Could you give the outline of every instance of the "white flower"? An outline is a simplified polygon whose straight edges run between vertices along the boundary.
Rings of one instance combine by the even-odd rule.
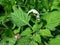
[[[37,20],[40,21],[40,15],[38,11],[34,9],[30,9],[32,10],[28,11],[28,16],[31,12],[32,13],[36,14]]]
[[[30,9],[32,10],[28,11],[28,14],[32,12],[32,13],[40,15],[38,11],[34,9]]]

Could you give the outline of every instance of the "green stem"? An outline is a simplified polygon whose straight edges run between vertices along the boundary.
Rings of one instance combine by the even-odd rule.
[[[16,26],[14,23],[12,28],[13,30]]]
[[[32,27],[29,23],[28,25],[32,30]]]
[[[8,25],[7,27],[2,21],[2,25],[7,29],[8,29]]]

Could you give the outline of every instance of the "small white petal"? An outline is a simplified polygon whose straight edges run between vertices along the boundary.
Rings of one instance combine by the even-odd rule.
[[[37,19],[38,18],[41,16],[37,15]]]
[[[30,9],[32,10],[28,11],[28,14],[32,13],[31,12],[35,14],[39,15],[38,11],[34,9]]]
[[[15,36],[16,39],[19,37]]]
[[[41,20],[39,18],[36,20]]]
[[[39,23],[40,20],[40,15],[38,11],[34,9],[30,9],[32,10],[28,11],[28,14],[32,13],[36,14],[36,17]]]

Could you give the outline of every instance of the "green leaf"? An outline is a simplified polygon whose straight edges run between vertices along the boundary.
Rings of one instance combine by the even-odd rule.
[[[39,43],[41,42],[41,38],[39,34],[35,33],[37,34],[33,34],[32,39],[35,41]]]
[[[38,30],[38,24],[34,24],[36,25],[33,25],[32,30],[33,28],[33,32],[34,32]]]
[[[4,21],[5,21],[6,17],[7,16],[0,16],[0,23]]]
[[[5,39],[1,40],[0,45],[5,45],[6,43],[6,41],[9,45],[14,45],[16,41],[16,39],[14,38],[5,37],[3,38]],[[7,41],[8,41],[9,42],[7,42]]]
[[[35,41],[31,41],[29,45],[38,45]]]
[[[37,31],[41,28],[43,23],[39,23],[41,24],[34,24],[32,28],[34,33],[36,31]]]
[[[2,38],[3,36],[12,37],[14,35],[12,30],[10,29],[4,29],[4,33],[2,34]]]
[[[60,36],[57,36],[57,37],[53,39],[54,38],[50,39],[50,41],[48,45],[60,45]]]
[[[51,5],[51,10],[55,9],[59,9],[60,7],[58,7],[58,6],[60,2],[60,0],[53,0],[52,7]]]
[[[16,39],[12,38],[7,39],[9,40],[9,45],[14,45],[16,43]]]
[[[45,9],[48,9],[49,7],[49,5],[48,0],[41,0],[42,4]]]
[[[9,13],[9,14],[13,11],[11,10],[13,5],[15,5],[15,0],[0,0],[0,5],[3,6],[5,12]]]
[[[14,30],[14,34],[16,34],[20,32],[20,26],[19,28]]]
[[[48,13],[43,16],[43,19],[46,20],[47,23],[46,28],[53,29],[57,26],[59,25],[60,21],[60,11],[56,11]]]
[[[28,37],[21,37],[18,41],[16,45],[29,45],[30,41]]]
[[[0,4],[1,4],[3,0],[0,0]]]
[[[31,36],[31,32],[32,33],[30,29],[31,28],[26,28],[26,30],[24,30],[21,34],[21,36]]]
[[[12,22],[18,26],[19,27],[20,26],[29,25],[29,23],[30,17],[26,14],[28,13],[23,12],[21,8],[18,9],[16,6],[13,6],[14,13],[11,14],[11,18]]]
[[[47,37],[45,36],[50,37],[52,36],[50,30],[48,29],[41,29],[39,32],[41,36]]]

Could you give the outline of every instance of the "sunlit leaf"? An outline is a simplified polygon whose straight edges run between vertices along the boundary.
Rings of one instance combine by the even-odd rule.
[[[23,12],[21,8],[18,9],[16,6],[13,6],[13,8],[14,12],[11,14],[11,18],[12,22],[18,26],[20,26],[29,25],[29,21],[30,19],[28,15],[26,14],[28,13]]]
[[[31,32],[32,33],[30,29],[31,28],[26,28],[26,30],[24,30],[21,34],[21,36],[31,36]]]
[[[54,38],[50,39],[50,41],[48,45],[60,45],[60,36],[57,36],[57,37],[53,39]]]
[[[41,36],[45,36],[49,37],[52,36],[50,30],[48,29],[41,29],[39,32]]]
[[[31,41],[29,45],[38,45],[35,41]]]
[[[30,41],[28,37],[23,37],[19,39],[16,45],[29,45]]]
[[[20,32],[20,26],[19,28],[14,30],[14,34],[16,34]]]
[[[39,34],[35,33],[37,34],[33,34],[32,39],[35,41],[39,43],[41,42],[41,38]]]
[[[37,31],[42,27],[43,23],[39,23],[41,24],[34,24],[32,28],[34,33],[36,31]]]
[[[14,45],[16,41],[16,39],[14,38],[4,37],[4,38],[0,43],[0,45],[5,45],[6,43],[10,45]]]
[[[43,16],[43,19],[46,20],[47,23],[46,28],[52,29],[59,25],[60,21],[60,11],[56,11],[48,13]]]

